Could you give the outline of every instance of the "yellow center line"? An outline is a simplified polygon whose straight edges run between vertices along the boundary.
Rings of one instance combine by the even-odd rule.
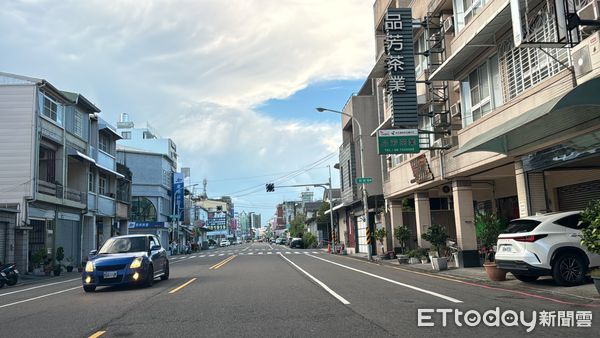
[[[227,263],[232,260],[237,256],[235,255],[233,255],[222,261],[210,267],[209,269],[218,269]]]
[[[178,287],[170,291],[169,294],[172,294],[176,292],[185,287],[196,280],[198,278],[192,278],[192,279]]]
[[[97,331],[97,332],[90,336],[88,337],[91,338],[96,338],[101,336],[107,331]]]

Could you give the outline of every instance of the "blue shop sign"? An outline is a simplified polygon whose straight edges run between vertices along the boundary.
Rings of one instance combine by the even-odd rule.
[[[128,228],[131,229],[156,228],[167,228],[167,226],[166,222],[129,222],[128,224]]]

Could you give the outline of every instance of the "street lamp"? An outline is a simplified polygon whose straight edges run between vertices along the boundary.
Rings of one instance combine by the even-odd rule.
[[[361,177],[365,178],[364,163],[364,156],[363,139],[362,128],[358,120],[351,115],[347,113],[340,111],[319,107],[315,108],[318,112],[322,112],[327,111],[339,114],[344,115],[352,119],[353,123],[354,121],[358,127],[359,137],[359,144],[361,168]],[[365,183],[363,182],[362,187],[363,213],[366,226],[367,227],[369,226],[368,215],[368,202],[366,192]],[[368,259],[371,260],[372,252],[371,244],[367,246],[368,254]]]

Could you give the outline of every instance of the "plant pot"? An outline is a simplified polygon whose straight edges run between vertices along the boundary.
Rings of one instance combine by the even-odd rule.
[[[445,257],[439,258],[434,258],[436,257],[432,258],[432,263],[433,269],[438,271],[447,270],[448,266],[447,265],[447,261]]]
[[[414,257],[410,257],[408,263],[411,264],[419,264],[420,262],[420,260],[418,258]]]
[[[60,276],[61,270],[59,269],[55,269],[57,270],[53,270],[54,277],[55,276]]]
[[[73,266],[67,266],[66,268],[67,272],[72,272],[73,270]]]
[[[397,257],[399,264],[405,264],[409,263],[409,259],[408,255],[400,254],[398,254]]]
[[[483,264],[483,265],[488,276],[492,281],[505,281],[506,279],[506,274],[507,272],[497,267],[496,263],[491,262],[493,263],[487,263]]]
[[[422,258],[421,260],[421,264],[427,264],[429,262],[427,258]]]

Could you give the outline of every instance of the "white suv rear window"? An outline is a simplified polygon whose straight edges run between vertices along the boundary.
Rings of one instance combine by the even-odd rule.
[[[521,233],[533,231],[541,222],[536,220],[519,219],[521,220],[516,220],[510,221],[507,228],[504,232],[505,233]]]

